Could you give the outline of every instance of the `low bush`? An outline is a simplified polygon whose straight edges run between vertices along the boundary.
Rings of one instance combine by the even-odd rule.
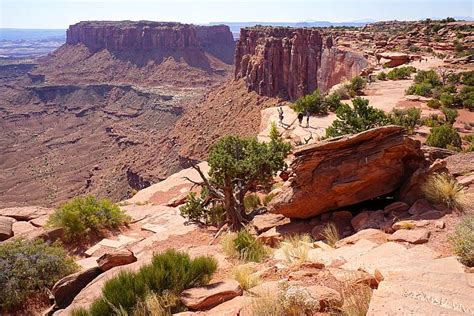
[[[461,137],[457,132],[451,125],[447,124],[442,124],[444,125],[433,127],[431,130],[431,132],[427,139],[426,144],[430,146],[442,148],[461,148]]]
[[[366,84],[366,80],[360,76],[356,76],[352,78],[349,85],[351,91],[353,91],[356,95],[360,95],[362,94],[362,90],[365,88]]]
[[[444,107],[441,110],[445,117],[445,121],[450,124],[454,124],[458,115],[459,115],[457,110]]]
[[[391,122],[392,124],[402,126],[406,128],[408,132],[412,133],[416,126],[421,124],[421,110],[413,107],[405,110],[403,109],[394,109],[390,115]]]
[[[294,111],[298,113],[304,113],[308,112],[312,114],[327,114],[328,109],[327,105],[324,101],[324,97],[318,88],[312,93],[301,97],[291,106]]]
[[[151,264],[141,267],[138,272],[122,271],[115,277],[107,281],[102,288],[102,297],[93,302],[89,311],[83,310],[77,310],[73,312],[73,316],[86,315],[97,316],[117,314],[127,314],[139,309],[143,301],[150,295],[155,295],[159,296],[159,301],[164,302],[167,298],[176,296],[185,289],[204,285],[208,283],[217,268],[217,263],[215,259],[211,257],[200,257],[192,259],[185,253],[176,251],[172,249],[154,256]],[[161,306],[174,313],[179,307],[179,301],[175,300],[173,304],[177,305]]]
[[[388,72],[387,77],[388,79],[393,80],[399,80],[408,79],[412,73],[416,72],[416,68],[415,68],[411,66],[403,66],[405,67],[401,67],[395,68]]]
[[[430,176],[422,186],[422,190],[425,196],[430,202],[443,204],[449,208],[460,211],[464,211],[469,207],[467,194],[463,186],[457,182],[455,178],[445,173],[441,173]]]
[[[416,83],[412,85],[407,89],[406,94],[411,95],[416,95],[428,97],[429,95],[430,97],[433,87],[430,83],[422,82],[424,83]]]
[[[381,81],[387,80],[387,75],[386,73],[382,71],[383,72],[380,72],[378,73],[376,78],[378,79],[376,80],[383,80]]]
[[[67,252],[57,243],[50,245],[41,240],[33,241],[29,241],[21,239],[5,242],[0,245],[0,310],[7,311],[21,306],[33,294],[39,293],[46,294],[46,289],[53,286],[57,281],[65,276],[75,272],[78,268],[73,259],[67,255]]]
[[[431,99],[427,102],[427,106],[433,109],[439,109],[442,105],[439,100],[435,99]]]
[[[455,232],[449,236],[449,242],[450,242],[455,254],[459,257],[460,262],[469,267],[474,267],[474,215],[466,215],[456,227]]]
[[[116,228],[121,225],[129,222],[130,218],[122,211],[118,205],[113,203],[107,199],[98,199],[92,196],[77,197],[62,205],[51,214],[48,221],[49,226],[64,228],[65,235],[67,239],[80,238],[87,236],[91,232],[96,232],[102,229]]]
[[[462,104],[462,106],[472,111],[474,110],[474,86],[464,86],[460,91],[458,95],[459,100]]]
[[[369,100],[357,97],[352,101],[353,105],[353,108],[346,104],[342,104],[336,111],[337,119],[333,121],[332,125],[326,129],[326,137],[334,137],[349,134],[359,133],[372,128],[389,124],[390,120],[386,115],[384,111],[369,106]]]
[[[244,199],[244,206],[246,211],[249,212],[261,206],[262,204],[257,194],[247,194]]]
[[[224,236],[221,242],[221,245],[225,254],[229,257],[233,257],[245,261],[260,262],[269,255],[269,249],[247,231],[246,230],[242,230],[237,233],[230,233]]]
[[[423,70],[419,70],[415,76],[414,81],[419,84],[422,83],[428,83],[432,86],[434,87],[439,86],[441,85],[441,81],[437,73],[433,70],[429,70],[425,71]]]

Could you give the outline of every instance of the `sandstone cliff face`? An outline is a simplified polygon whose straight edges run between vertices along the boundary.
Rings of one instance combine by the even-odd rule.
[[[349,79],[358,74],[367,66],[367,60],[361,55],[334,47],[331,37],[323,35],[320,31],[313,29],[277,27],[256,27],[241,29],[241,35],[236,47],[235,60],[235,79],[244,78],[248,88],[264,96],[281,96],[294,100],[319,88],[324,91],[344,79]]]
[[[420,142],[411,139],[405,135],[402,127],[396,126],[387,126],[369,130],[355,135],[332,139],[325,142],[301,147],[294,152],[295,158],[291,165],[290,179],[282,188],[282,192],[275,197],[270,204],[270,211],[293,218],[308,218],[322,213],[368,200],[395,191],[417,170],[425,165],[423,153],[420,148]]]
[[[234,47],[234,41],[231,33],[229,27],[224,25],[208,26],[198,26],[194,25],[169,22],[158,22],[142,21],[138,22],[126,21],[117,22],[109,21],[88,21],[71,25],[67,31],[67,36],[66,43],[71,45],[82,44],[93,50],[97,50],[106,49],[110,51],[122,52],[127,51],[155,51],[163,53],[187,50],[203,50],[217,57],[228,64],[232,63]]]

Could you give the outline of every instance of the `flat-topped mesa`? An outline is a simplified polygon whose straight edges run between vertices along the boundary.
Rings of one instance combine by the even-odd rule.
[[[331,36],[324,35],[320,30],[308,28],[270,27],[254,27],[241,29],[240,38],[236,45],[235,64],[235,79],[244,78],[248,88],[264,96],[278,96],[294,100],[319,88],[323,91],[327,91],[332,86],[346,79],[350,79],[359,74],[368,65],[367,61],[362,55],[335,47]]]
[[[198,49],[210,53],[230,65],[233,61],[233,55],[235,44],[231,33],[229,27],[225,25],[205,26],[201,26],[171,22],[135,21],[83,21],[68,27],[67,34],[66,43],[73,45],[82,43],[90,49],[95,50],[105,49],[115,52],[138,51],[151,51],[166,52]]]

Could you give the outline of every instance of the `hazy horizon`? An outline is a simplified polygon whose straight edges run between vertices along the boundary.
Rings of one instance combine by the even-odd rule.
[[[398,20],[418,20],[428,18],[462,17],[472,19],[473,13],[473,5],[471,0],[455,0],[451,1],[429,0],[389,0],[385,1],[367,0],[300,0],[296,1],[282,0],[256,0],[252,1],[222,0],[139,0],[133,1],[117,0],[1,0],[0,7],[0,28],[29,29],[66,29],[69,25],[85,20],[136,20],[173,21],[187,23],[204,24],[220,22],[237,23],[262,22],[281,23],[324,21],[335,23],[348,22]]]

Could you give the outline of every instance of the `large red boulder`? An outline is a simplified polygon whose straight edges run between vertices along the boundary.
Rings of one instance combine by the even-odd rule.
[[[279,193],[269,205],[269,211],[292,218],[308,218],[329,211],[354,204],[396,191],[412,174],[416,170],[425,165],[423,153],[420,149],[420,142],[406,136],[403,128],[398,126],[387,126],[372,129],[355,135],[336,138],[315,144],[303,146],[295,150],[294,154],[295,158],[291,164],[291,171],[290,180],[286,182]]]

